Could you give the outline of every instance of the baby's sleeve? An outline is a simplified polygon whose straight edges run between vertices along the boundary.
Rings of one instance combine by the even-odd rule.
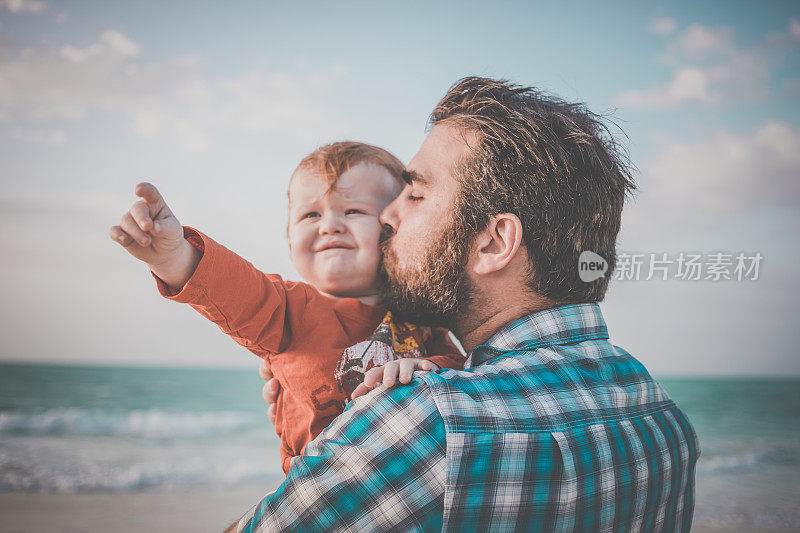
[[[297,321],[303,313],[309,299],[306,284],[286,282],[280,276],[262,273],[246,260],[193,228],[184,227],[185,238],[203,254],[194,274],[180,291],[173,291],[154,275],[160,293],[166,298],[191,305],[195,310],[214,323],[235,341],[260,357],[265,357],[282,351],[291,340],[292,323]]]
[[[458,346],[451,340],[449,330],[442,328],[431,328],[431,336],[425,343],[425,347],[427,355],[424,359],[429,360],[441,368],[449,368],[462,370],[466,357]]]

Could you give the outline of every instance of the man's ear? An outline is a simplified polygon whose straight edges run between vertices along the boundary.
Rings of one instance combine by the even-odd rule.
[[[492,217],[486,228],[475,237],[475,254],[472,269],[475,274],[489,274],[500,270],[506,267],[516,255],[522,243],[522,225],[520,220],[515,214],[505,213]]]

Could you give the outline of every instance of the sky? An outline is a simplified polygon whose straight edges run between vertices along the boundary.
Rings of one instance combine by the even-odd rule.
[[[160,298],[146,267],[109,239],[108,230],[134,202],[134,184],[147,179],[158,186],[181,223],[200,229],[265,270],[296,280],[285,239],[286,187],[295,164],[318,145],[346,138],[384,146],[407,163],[425,138],[427,116],[450,85],[467,74],[498,77],[539,88],[607,116],[634,165],[639,190],[626,206],[618,248],[625,265],[642,264],[640,275],[623,265],[601,305],[613,342],[635,355],[656,375],[800,375],[800,271],[800,5],[795,2],[567,2],[563,3],[481,2],[54,2],[46,0],[0,0],[0,286],[2,301],[0,361],[187,366],[255,366],[255,358],[188,307]],[[701,268],[700,280],[680,274],[678,261],[694,255]],[[668,269],[650,272],[655,257]],[[734,271],[739,254],[749,270]]]

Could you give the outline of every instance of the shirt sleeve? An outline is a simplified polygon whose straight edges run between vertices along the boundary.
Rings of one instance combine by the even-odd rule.
[[[431,328],[432,337],[425,343],[426,353],[429,355],[424,358],[432,362],[442,368],[450,368],[459,370],[463,369],[466,357],[450,338],[450,333],[447,329],[441,328]]]
[[[238,526],[238,532],[351,530],[355,531],[400,530],[434,531],[442,528],[446,471],[446,431],[429,387],[419,379],[406,386],[387,389],[382,386],[350,403],[348,409],[306,447],[304,455],[293,458],[287,478],[276,491],[268,495],[241,519]]]
[[[184,237],[203,254],[195,272],[180,291],[173,291],[153,273],[159,291],[164,297],[178,302],[187,303],[241,345],[262,357],[283,351],[282,347],[289,343],[291,332],[291,317],[300,315],[308,301],[307,285],[300,283],[284,282],[280,276],[262,273],[250,263],[195,229],[184,226]]]

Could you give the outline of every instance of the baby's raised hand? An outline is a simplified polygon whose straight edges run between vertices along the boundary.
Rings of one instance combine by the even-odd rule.
[[[135,194],[141,198],[122,217],[120,225],[111,227],[109,234],[111,238],[120,244],[133,256],[148,264],[151,270],[168,285],[173,288],[182,288],[195,269],[200,258],[200,253],[192,247],[184,237],[182,226],[166,204],[156,187],[149,183],[139,183],[135,189]]]
[[[381,366],[375,367],[366,372],[364,380],[352,393],[351,398],[354,399],[369,392],[379,384],[383,384],[388,387],[393,386],[398,381],[403,384],[409,383],[412,379],[414,370],[429,371],[439,370],[439,366],[426,359],[410,358],[403,358],[395,360]]]

